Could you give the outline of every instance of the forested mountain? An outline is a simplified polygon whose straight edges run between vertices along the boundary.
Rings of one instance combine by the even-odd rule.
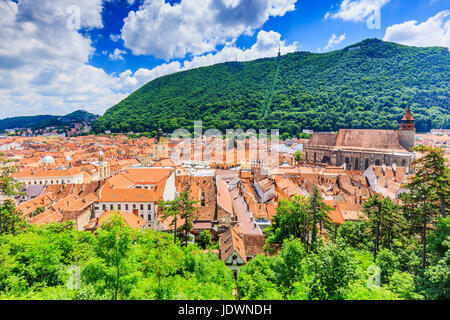
[[[166,133],[181,127],[192,130],[194,120],[202,120],[204,128],[217,128],[223,131],[229,128],[260,128],[277,129],[295,136],[304,129],[312,129],[318,131],[330,131],[342,128],[374,128],[397,129],[407,107],[411,107],[415,117],[418,133],[434,128],[450,128],[450,54],[447,48],[422,48],[405,46],[374,39],[369,39],[341,50],[320,54],[301,52],[292,53],[278,58],[269,58],[248,62],[231,62],[186,71],[162,77],[150,82],[110,109],[94,123],[94,131],[101,132],[108,129],[114,132],[140,132],[157,130],[160,126]]]
[[[0,120],[0,130],[19,128],[41,129],[46,127],[53,126],[62,126],[74,122],[93,121],[97,116],[91,113],[81,110],[79,110],[64,116],[41,115],[35,116],[28,116],[8,118]]]

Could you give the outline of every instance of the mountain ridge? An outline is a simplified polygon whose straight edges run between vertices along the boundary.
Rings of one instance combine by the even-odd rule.
[[[15,128],[26,129],[40,129],[51,126],[59,126],[64,124],[62,123],[73,122],[81,122],[84,120],[90,120],[92,121],[98,116],[83,110],[77,110],[73,112],[66,115],[61,116],[53,115],[47,115],[25,116],[5,118],[0,120],[0,130],[15,129]]]
[[[433,47],[425,48],[406,46],[374,39],[367,39],[341,49],[325,53],[297,52],[287,54],[277,58],[266,58],[244,62],[229,62],[184,71],[161,77],[148,83],[111,108],[94,123],[94,131],[101,132],[108,130],[115,132],[138,132],[153,131],[161,127],[166,133],[182,127],[192,131],[194,120],[202,120],[205,129],[216,128],[222,131],[239,127],[244,129],[277,128],[291,137],[307,129],[322,131],[332,131],[342,128],[396,129],[406,109],[410,106],[416,118],[418,131],[427,131],[432,128],[448,128],[450,124],[450,54],[447,48]]]

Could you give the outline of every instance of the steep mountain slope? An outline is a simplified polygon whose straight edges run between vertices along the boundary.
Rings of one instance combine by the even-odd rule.
[[[163,77],[150,82],[110,109],[93,125],[97,133],[109,129],[115,132],[140,132],[157,130],[160,126],[166,133],[181,127],[192,130],[194,120],[202,120],[204,128],[217,128],[223,131],[229,128],[277,128],[289,135],[296,135],[304,129],[312,129],[318,131],[329,131],[341,128],[398,128],[399,122],[407,107],[411,107],[417,122],[418,131],[425,131],[434,128],[450,127],[450,54],[447,48],[421,48],[404,46],[375,39],[369,39],[344,49],[323,54],[297,52],[277,58],[264,59],[248,62],[231,62],[182,72]]]

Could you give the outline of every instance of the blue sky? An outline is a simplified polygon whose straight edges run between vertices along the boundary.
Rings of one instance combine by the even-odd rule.
[[[367,38],[376,38],[408,45],[450,47],[450,0],[211,0],[57,0],[0,0],[0,113],[0,118],[23,115],[48,114],[64,114],[80,108],[100,114],[144,84],[160,76],[188,69],[237,59],[243,61],[276,55],[281,45],[283,54],[295,51],[308,51],[318,53],[339,49]]]

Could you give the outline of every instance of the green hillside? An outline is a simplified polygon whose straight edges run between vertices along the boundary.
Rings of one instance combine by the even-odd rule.
[[[21,128],[40,129],[51,126],[63,126],[71,123],[72,122],[93,121],[97,116],[91,113],[81,110],[79,110],[64,116],[43,115],[33,116],[28,116],[8,118],[0,120],[0,131],[7,129]]]
[[[160,126],[166,133],[181,127],[192,130],[194,120],[202,120],[204,128],[217,128],[223,131],[230,128],[277,128],[290,135],[296,135],[304,129],[312,129],[318,131],[330,131],[342,128],[375,128],[396,129],[407,107],[411,107],[417,122],[417,130],[421,132],[434,128],[450,128],[450,54],[447,48],[421,48],[404,46],[375,39],[369,39],[341,50],[320,54],[297,52],[277,58],[263,59],[244,63],[232,62],[182,72],[159,78],[147,84],[107,111],[94,125],[94,131],[101,132],[108,129],[114,132],[141,132],[157,130]]]

